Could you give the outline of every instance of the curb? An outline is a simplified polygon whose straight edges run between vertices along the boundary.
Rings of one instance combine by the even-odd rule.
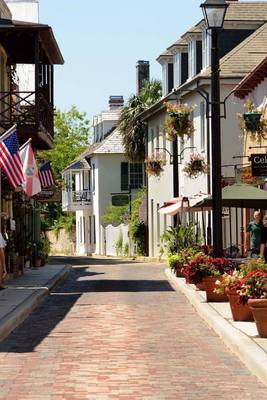
[[[183,293],[194,307],[202,319],[216,332],[231,351],[236,354],[249,370],[260,379],[265,386],[267,386],[267,353],[259,347],[251,338],[233,326],[226,320],[214,309],[207,302],[203,302],[203,298],[192,288],[174,276],[170,270],[166,268],[165,273],[173,287]]]
[[[49,294],[51,290],[55,288],[57,284],[61,282],[71,270],[71,265],[66,265],[64,269],[59,272],[51,279],[47,282],[45,287],[41,287],[35,290],[35,292],[30,295],[21,303],[17,306],[9,313],[5,317],[0,320],[0,342],[4,339],[26,319],[45,299]]]

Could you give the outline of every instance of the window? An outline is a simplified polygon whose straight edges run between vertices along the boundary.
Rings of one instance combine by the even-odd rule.
[[[131,189],[138,189],[142,187],[143,185],[143,174],[144,176],[143,169],[143,163],[133,163],[131,164],[130,165],[130,181]]]
[[[144,167],[143,163],[132,163],[122,162],[121,165],[121,190],[124,191],[128,191],[131,185],[131,189],[138,189],[142,187],[144,182]]]
[[[205,105],[204,101],[200,103],[200,135],[201,147],[201,151],[205,151],[206,142],[205,137]]]
[[[128,191],[129,189],[129,173],[128,162],[122,162],[121,165],[121,191]]]

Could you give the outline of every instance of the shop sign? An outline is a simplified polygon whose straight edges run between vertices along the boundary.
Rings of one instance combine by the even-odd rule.
[[[112,205],[115,206],[124,206],[129,204],[129,195],[127,194],[123,194],[119,195],[112,195]]]
[[[49,190],[43,190],[34,196],[35,199],[40,202],[61,202],[61,191]]]
[[[258,176],[267,177],[267,155],[266,153],[264,154],[252,154],[250,158],[251,159],[252,175],[253,176]]]

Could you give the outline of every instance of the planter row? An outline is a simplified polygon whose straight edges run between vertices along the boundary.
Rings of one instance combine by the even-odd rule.
[[[221,279],[217,276],[215,277],[205,277],[202,282],[195,284],[196,287],[200,290],[206,291],[207,302],[229,302],[232,314],[233,320],[236,321],[255,321],[256,323],[257,329],[260,337],[267,338],[267,299],[249,299],[248,303],[244,304],[240,302],[240,297],[238,293],[234,290],[230,291],[226,291],[226,294],[218,294],[214,291],[216,287],[215,282]],[[185,277],[179,269],[173,271],[177,277]],[[193,284],[190,280],[186,278],[186,283]]]

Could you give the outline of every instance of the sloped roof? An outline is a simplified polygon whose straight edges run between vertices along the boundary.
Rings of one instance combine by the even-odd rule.
[[[85,159],[78,159],[80,160],[76,160],[67,167],[65,168],[63,172],[70,170],[90,169],[90,167],[88,163]]]
[[[241,99],[245,98],[256,86],[260,84],[260,82],[267,78],[267,56],[263,61],[256,66],[250,73],[246,75],[243,79],[236,87],[235,92],[235,96],[239,97]]]
[[[124,147],[122,143],[122,137],[118,129],[115,129],[113,132],[102,141],[100,143],[96,143],[92,145],[84,152],[79,156],[79,159],[83,158],[87,158],[95,154],[121,154],[125,153]]]
[[[226,12],[225,21],[267,21],[267,5],[266,1],[264,2],[240,2],[231,2],[228,7]]]

